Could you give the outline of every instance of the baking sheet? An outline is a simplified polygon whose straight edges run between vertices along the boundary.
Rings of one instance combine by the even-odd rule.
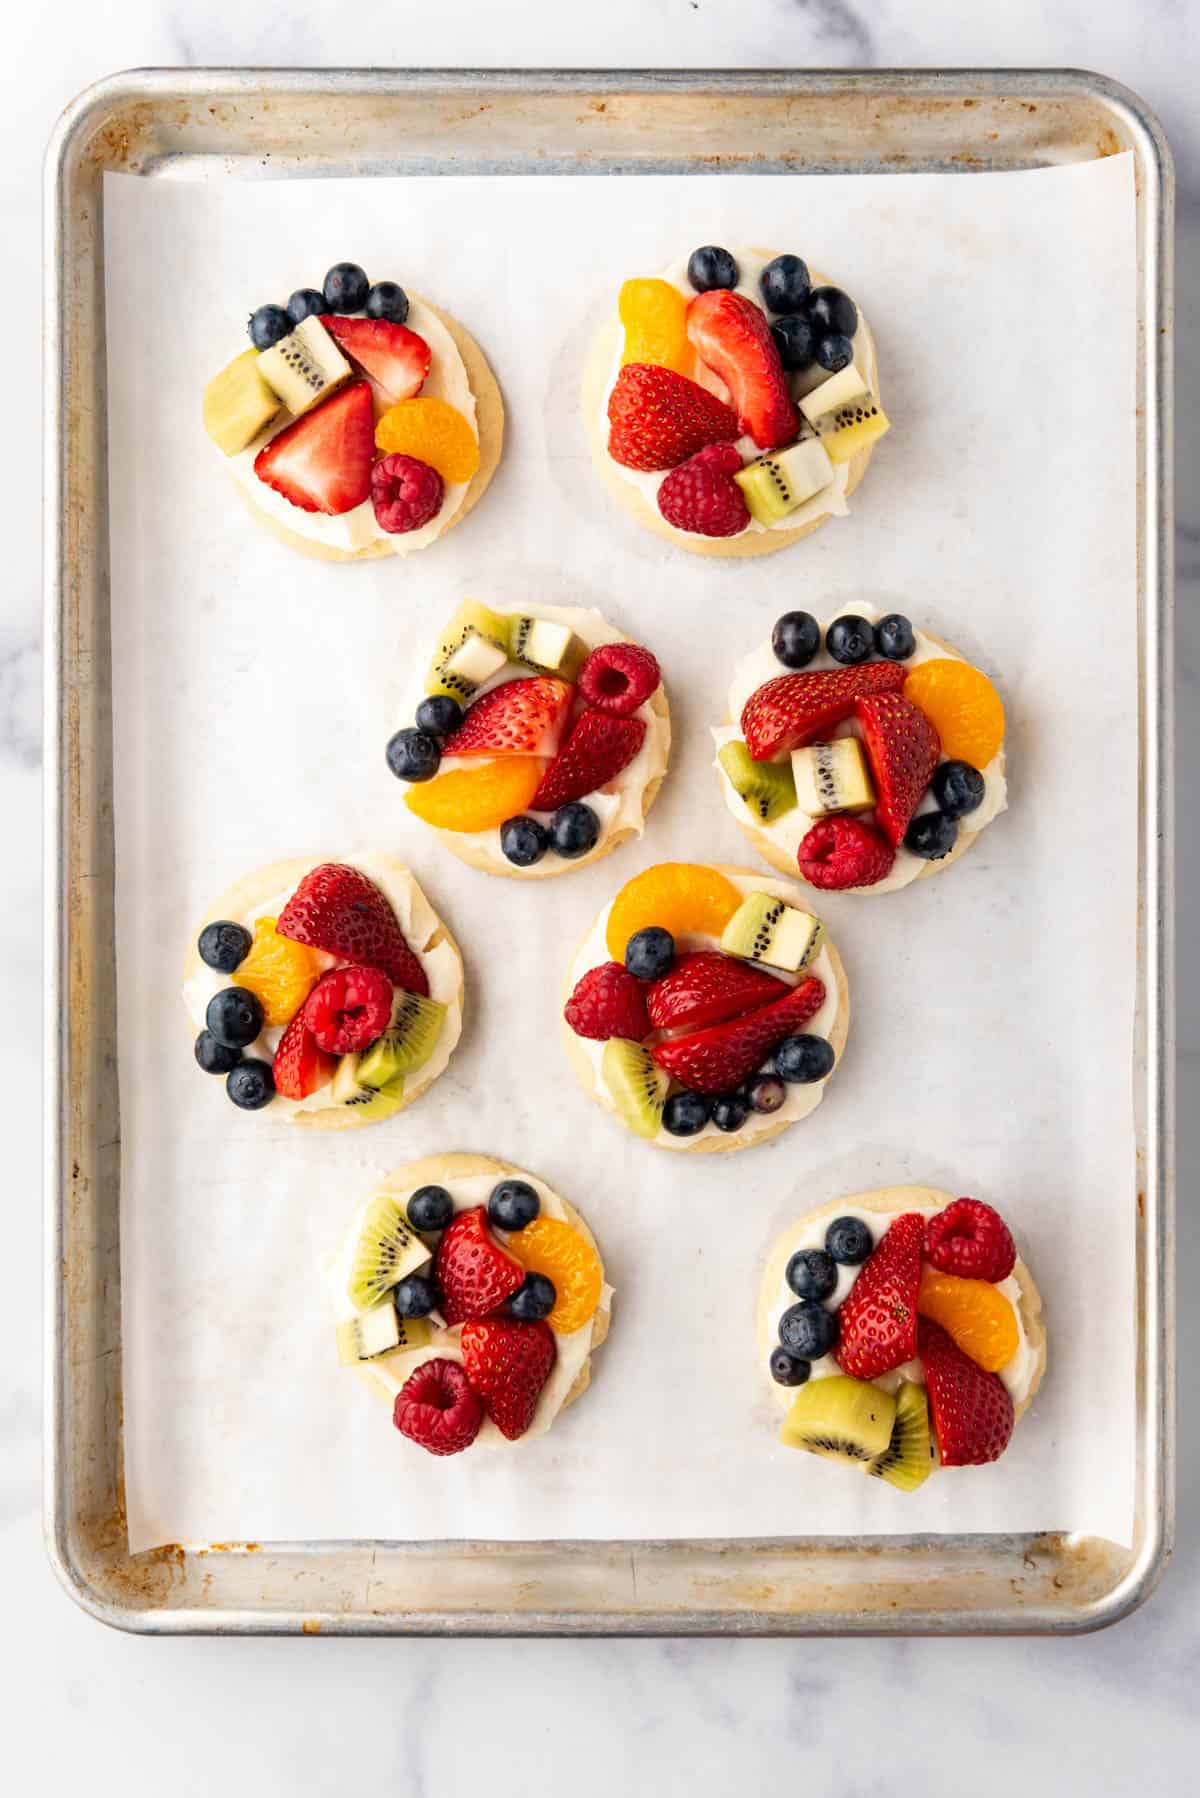
[[[1132,1017],[1135,902],[1134,215],[1131,160],[1122,157],[1071,169],[976,177],[513,179],[197,185],[106,177],[122,1132],[126,1491],[131,1547],[217,1539],[758,1536],[1063,1528],[1130,1540],[1134,1465]],[[1012,809],[950,874],[879,902],[831,896],[824,908],[848,964],[855,1016],[847,1059],[821,1110],[778,1142],[731,1160],[666,1158],[625,1135],[573,1084],[557,1045],[556,992],[573,943],[622,879],[656,858],[747,859],[708,767],[707,725],[721,717],[727,668],[790,605],[830,614],[855,597],[902,608],[994,673],[1009,703]],[[637,529],[594,482],[574,402],[582,351],[620,284],[704,240],[794,247],[856,293],[877,332],[893,428],[846,520],[780,557],[733,565],[686,557]],[[771,1237],[800,1210],[866,1186],[913,1180],[992,1198],[1012,1220],[1048,1301],[1052,1371],[1036,1405],[995,1470],[935,1480],[911,1499],[777,1448],[753,1341],[757,1269]],[[590,1394],[546,1439],[517,1454],[426,1463],[392,1435],[385,1410],[336,1365],[317,1263],[376,1174],[438,1148],[484,1149],[532,1167],[581,1206],[601,1238],[619,1306]],[[448,306],[483,342],[506,392],[511,433],[504,465],[476,514],[421,559],[343,569],[302,561],[250,526],[197,424],[203,381],[236,350],[244,313],[349,255]],[[473,1015],[451,1070],[410,1114],[349,1138],[312,1139],[232,1109],[195,1071],[176,987],[190,927],[211,896],[249,867],[287,853],[344,853],[373,843],[405,854],[466,949]],[[546,889],[489,880],[449,859],[406,812],[381,758],[410,661],[464,592],[503,602],[595,603],[664,659],[680,747],[645,843]]]

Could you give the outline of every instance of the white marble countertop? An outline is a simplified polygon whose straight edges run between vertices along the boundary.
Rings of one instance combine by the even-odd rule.
[[[1200,1602],[1200,1405],[1187,1375],[1200,1353],[1195,1317],[1183,1302],[1179,1546],[1162,1588],[1142,1612],[1114,1630],[1081,1641],[526,1643],[517,1653],[492,1643],[153,1641],[111,1634],[76,1610],[54,1581],[40,1543],[39,1207],[39,610],[38,363],[18,347],[9,362],[0,452],[10,529],[9,570],[0,599],[0,910],[10,923],[0,1080],[13,1101],[5,1149],[11,1281],[0,1319],[0,1552],[7,1623],[0,1648],[0,1740],[9,1788],[108,1795],[339,1792],[366,1779],[421,1797],[487,1786],[506,1795],[549,1787],[575,1798],[621,1790],[668,1795],[808,1786],[835,1798],[864,1793],[1127,1793],[1152,1773],[1163,1790],[1183,1789],[1194,1762]],[[1193,82],[1200,59],[1200,9],[1162,0],[973,5],[944,0],[606,0],[604,7],[446,0],[428,17],[411,5],[335,10],[304,0],[254,16],[235,0],[124,0],[116,7],[61,0],[57,7],[17,9],[9,23],[0,174],[6,242],[0,308],[10,346],[39,339],[40,157],[56,113],[100,75],[138,64],[731,67],[894,65],[1078,66],[1100,69],[1140,91],[1158,111],[1173,142],[1179,173],[1179,465],[1195,470],[1200,399],[1200,327],[1190,284],[1200,277],[1200,135]],[[1200,518],[1194,476],[1179,484],[1180,795],[1186,809],[1200,765]],[[1200,1236],[1186,1212],[1200,1157],[1195,1089],[1200,1042],[1200,966],[1191,932],[1181,945],[1180,1272],[1182,1294],[1200,1268]],[[1196,899],[1200,850],[1194,830],[1182,838],[1180,882]]]

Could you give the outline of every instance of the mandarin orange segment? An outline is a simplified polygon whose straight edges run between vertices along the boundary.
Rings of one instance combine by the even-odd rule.
[[[997,1372],[1007,1365],[1019,1348],[1020,1334],[1015,1312],[1010,1300],[991,1283],[938,1272],[926,1264],[922,1271],[918,1294],[918,1313],[941,1325],[965,1354],[987,1372]]]
[[[412,788],[404,801],[415,815],[434,827],[459,832],[475,832],[498,827],[527,807],[536,792],[548,763],[545,759],[534,757],[501,757],[477,767],[450,769]]]
[[[626,333],[621,363],[656,364],[690,376],[694,363],[686,326],[687,300],[672,284],[657,278],[626,280],[620,291],[618,312]]]
[[[943,755],[949,759],[964,760],[982,771],[993,759],[1004,743],[1005,717],[1002,701],[987,676],[966,662],[948,658],[935,658],[912,667],[904,688],[904,696],[919,706],[938,731]]]
[[[376,446],[385,453],[409,455],[431,466],[449,483],[469,483],[479,467],[480,453],[478,441],[468,420],[457,408],[443,400],[427,397],[416,397],[400,401],[383,413],[376,425]]]
[[[321,953],[276,933],[276,918],[261,917],[255,922],[252,946],[234,976],[235,983],[255,993],[262,1005],[265,1026],[279,1027],[288,1024],[304,1003],[320,975],[325,964]]]
[[[658,925],[677,938],[698,935],[719,937],[742,902],[742,894],[723,874],[702,864],[666,863],[651,867],[628,882],[618,894],[611,907],[605,936],[611,958],[621,962],[630,937],[643,928]]]
[[[598,1255],[581,1232],[565,1221],[543,1215],[536,1218],[523,1229],[508,1236],[505,1244],[507,1251],[529,1271],[543,1274],[553,1282],[557,1295],[555,1304],[547,1319],[552,1329],[564,1336],[580,1329],[591,1319],[599,1304],[603,1283],[603,1270]]]

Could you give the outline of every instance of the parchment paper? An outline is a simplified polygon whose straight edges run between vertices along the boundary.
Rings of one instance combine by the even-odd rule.
[[[644,1537],[1072,1529],[1129,1541],[1134,1459],[1134,1143],[1131,1096],[1135,921],[1134,200],[1129,158],[1087,167],[994,176],[421,179],[222,183],[106,177],[118,890],[125,1434],[130,1546],[232,1539]],[[774,1144],[733,1157],[682,1158],[655,1151],[622,1130],[574,1083],[558,1043],[558,992],[574,943],[621,882],[656,859],[750,860],[708,766],[731,665],[795,605],[828,617],[855,597],[903,610],[992,672],[1008,704],[1011,809],[947,875],[878,900],[831,895],[823,906],[850,971],[854,1018],[846,1059],[821,1109]],[[593,477],[576,402],[583,350],[627,275],[649,274],[703,241],[796,250],[855,294],[875,329],[892,429],[845,519],[772,559],[724,563],[687,556],[637,527]],[[752,1320],[765,1248],[792,1217],[835,1196],[892,1182],[927,1183],[993,1200],[1011,1221],[1046,1298],[1051,1364],[1044,1390],[999,1466],[935,1478],[913,1497],[780,1447]],[[580,1206],[600,1239],[618,1298],[588,1396],[526,1451],[437,1462],[411,1450],[354,1375],[338,1368],[319,1264],[376,1174],[438,1149],[487,1150],[535,1170]],[[509,435],[500,474],[472,517],[419,557],[339,568],[292,555],[248,518],[200,427],[203,383],[242,347],[248,311],[315,281],[341,257],[410,286],[458,316],[487,351],[507,397]],[[178,982],[192,927],[210,899],[246,870],[286,854],[340,855],[376,844],[406,857],[465,949],[469,1023],[450,1070],[411,1113],[353,1135],[312,1136],[237,1110],[195,1067]],[[510,603],[594,603],[661,656],[674,712],[678,753],[644,840],[597,867],[542,886],[493,879],[461,866],[407,813],[382,756],[411,663],[464,594]]]

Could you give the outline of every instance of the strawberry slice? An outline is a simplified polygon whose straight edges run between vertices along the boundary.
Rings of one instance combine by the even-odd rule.
[[[876,822],[893,846],[898,846],[927,788],[940,756],[940,737],[922,710],[898,692],[859,698],[854,705],[877,790]]]
[[[523,1282],[526,1270],[502,1251],[487,1230],[483,1206],[457,1212],[442,1235],[435,1257],[434,1273],[443,1298],[442,1312],[449,1326],[485,1316],[499,1307]]]
[[[322,1050],[307,1025],[301,1008],[288,1025],[275,1051],[272,1069],[276,1091],[287,1099],[300,1100],[307,1097],[331,1080],[337,1064],[337,1057]]]
[[[555,761],[551,763],[530,803],[530,810],[552,811],[569,802],[596,791],[613,779],[632,761],[641,748],[646,732],[646,722],[635,717],[620,718],[595,710],[585,710],[578,719]]]
[[[431,366],[431,349],[425,339],[407,326],[379,319],[321,315],[320,321],[344,351],[370,375],[393,401],[412,397],[420,391]]]
[[[651,1026],[660,1030],[700,1027],[717,1024],[788,995],[786,984],[759,968],[712,950],[680,955],[669,972],[649,986],[645,1001]]]
[[[253,469],[258,478],[300,509],[336,516],[354,509],[369,498],[372,465],[375,451],[373,402],[369,385],[362,380],[349,384],[273,437],[256,456]]]
[[[800,426],[775,341],[763,311],[746,297],[726,288],[699,293],[688,305],[687,333],[700,358],[730,389],[742,433],[748,433],[761,450],[774,450],[794,440]]]
[[[461,1335],[462,1364],[471,1388],[501,1433],[511,1441],[523,1436],[532,1423],[541,1392],[556,1362],[557,1348],[553,1330],[543,1321],[529,1322],[493,1317],[465,1323]]]
[[[650,1049],[653,1060],[688,1089],[705,1094],[720,1094],[737,1087],[784,1038],[797,1032],[820,1010],[825,998],[824,983],[811,976],[789,991],[787,996],[729,1022],[663,1041]]]
[[[405,940],[388,901],[370,879],[355,868],[340,864],[322,864],[305,875],[275,924],[277,934],[330,953],[347,962],[382,970],[396,986],[428,996],[428,981],[422,965]]]
[[[835,724],[852,715],[858,700],[875,694],[901,691],[908,674],[902,665],[885,660],[837,669],[780,675],[757,689],[744,706],[741,718],[742,732],[753,760],[766,760],[822,738]]]
[[[925,1223],[919,1213],[905,1213],[894,1220],[863,1265],[838,1313],[839,1343],[835,1356],[844,1372],[858,1379],[871,1380],[913,1359],[917,1351],[917,1304]]]
[[[574,690],[570,684],[552,676],[510,680],[484,694],[470,706],[461,725],[442,743],[444,756],[532,756],[550,759],[558,752]]]
[[[699,384],[667,368],[645,364],[628,364],[620,370],[606,409],[610,423],[609,454],[624,467],[654,472],[676,467],[712,442],[735,442],[741,432],[737,416],[731,408]]]
[[[1003,1453],[1011,1437],[1015,1419],[1012,1399],[998,1374],[984,1371],[955,1344],[947,1332],[929,1319],[919,1319],[916,1342],[922,1362],[941,1464],[945,1466],[979,1465],[994,1461]]]

